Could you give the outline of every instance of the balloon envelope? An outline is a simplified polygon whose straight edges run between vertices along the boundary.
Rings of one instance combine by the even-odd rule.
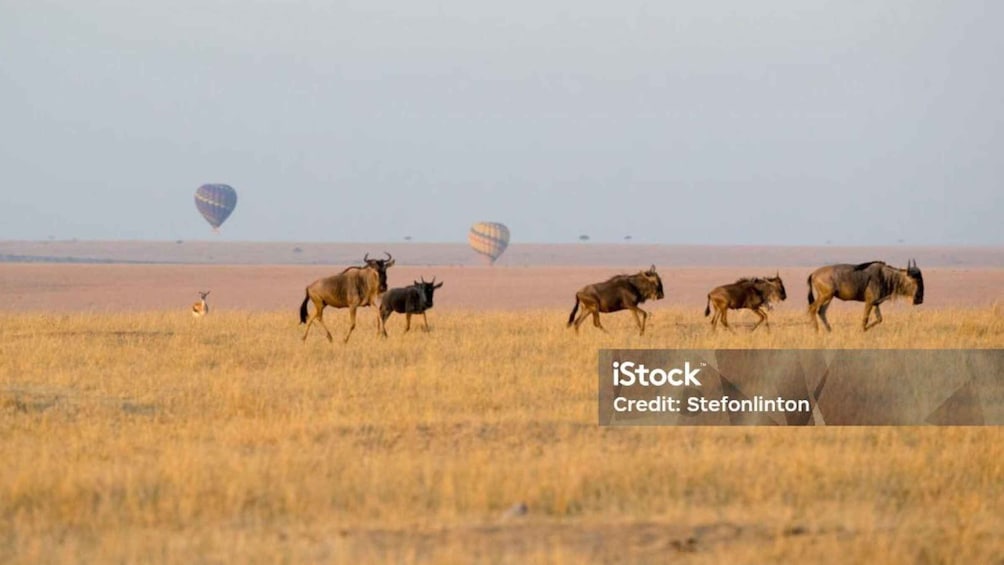
[[[490,263],[494,263],[507,247],[510,239],[510,233],[508,228],[503,224],[495,222],[478,222],[471,227],[468,234],[468,240],[471,247],[474,251],[486,257]]]
[[[195,203],[198,210],[208,223],[216,230],[223,224],[233,211],[237,202],[237,193],[231,186],[224,184],[206,184],[199,187],[195,194]]]

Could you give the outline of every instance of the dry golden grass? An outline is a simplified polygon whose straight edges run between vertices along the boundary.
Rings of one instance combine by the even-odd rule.
[[[374,312],[364,309],[351,343],[329,345],[318,332],[303,345],[293,313],[215,312],[200,321],[183,312],[92,315],[0,314],[0,557],[0,562],[415,562],[419,563],[623,561],[761,562],[794,559],[837,562],[1000,562],[1004,556],[1004,440],[1000,428],[598,428],[596,355],[599,347],[784,347],[993,348],[1004,346],[1004,323],[998,311],[895,309],[886,312],[886,323],[865,335],[856,329],[857,307],[833,312],[834,334],[817,337],[794,308],[773,314],[773,332],[750,334],[751,313],[732,315],[744,328],[714,335],[695,311],[658,310],[646,336],[635,337],[628,314],[604,317],[609,336],[584,326],[580,337],[565,328],[566,310],[492,313],[430,312],[433,332],[402,335],[403,319],[392,317],[387,341],[376,337]],[[336,336],[345,330],[345,313],[328,311],[329,324]],[[504,510],[523,501],[529,514],[504,520]]]

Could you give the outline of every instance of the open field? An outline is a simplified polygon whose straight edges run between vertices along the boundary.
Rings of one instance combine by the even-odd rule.
[[[473,312],[457,308],[430,312],[433,332],[402,335],[403,319],[389,320],[390,339],[377,339],[373,311],[364,309],[350,344],[328,344],[318,332],[304,345],[291,308],[276,312],[222,310],[196,321],[182,311],[49,314],[0,313],[0,508],[0,562],[227,562],[578,563],[588,560],[659,562],[681,559],[700,563],[799,560],[812,562],[999,563],[1004,559],[1004,438],[999,428],[833,428],[792,430],[759,428],[599,428],[596,424],[596,350],[602,347],[761,347],[998,348],[1004,346],[1004,319],[999,308],[898,308],[887,313],[886,323],[865,335],[855,329],[858,307],[834,310],[835,333],[820,337],[810,332],[801,307],[774,310],[771,333],[712,334],[694,310],[671,305],[657,310],[646,337],[634,336],[626,313],[605,318],[609,336],[584,327],[581,337],[564,328],[568,308]],[[345,313],[327,317],[336,335],[345,329]],[[507,508],[525,502],[526,515],[505,516]],[[747,312],[732,318],[747,328],[754,317]]]
[[[294,318],[307,285],[315,279],[340,272],[345,265],[121,265],[0,263],[0,311],[107,312],[185,309],[198,297],[197,291],[211,289],[210,306],[224,310],[286,311]],[[436,293],[436,309],[489,310],[523,310],[529,308],[572,309],[575,292],[587,283],[602,281],[619,272],[636,272],[648,264],[628,266],[584,267],[476,267],[399,265],[387,270],[390,287],[408,285],[420,277],[436,276],[446,285]],[[1004,303],[1004,268],[975,267],[967,268],[930,267],[924,269],[926,293],[923,311],[948,307],[989,308],[996,302]],[[700,318],[710,289],[743,276],[772,275],[776,269],[750,265],[722,267],[659,267],[666,291],[666,299],[647,303],[645,309],[688,308]],[[806,278],[812,267],[779,268],[790,297],[778,309],[802,312],[806,306]],[[862,304],[836,303],[831,311],[862,311]],[[912,308],[904,303],[890,304],[889,313]]]

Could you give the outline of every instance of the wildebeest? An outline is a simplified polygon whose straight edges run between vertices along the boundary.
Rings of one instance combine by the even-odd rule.
[[[727,309],[750,309],[759,317],[759,321],[754,325],[751,331],[755,331],[760,325],[765,323],[768,328],[767,315],[763,308],[770,308],[770,303],[776,301],[784,301],[786,297],[786,291],[782,280],[778,273],[774,277],[764,278],[742,278],[733,283],[716,287],[707,296],[707,303],[704,315],[709,316],[713,304],[715,313],[711,320],[712,328],[716,329],[719,319],[725,328],[730,328],[727,321]]]
[[[433,299],[434,291],[443,286],[442,282],[436,284],[435,276],[431,282],[426,282],[422,276],[421,281],[414,281],[413,285],[406,287],[392,289],[383,294],[380,307],[380,320],[382,335],[387,336],[385,322],[393,312],[406,314],[406,325],[405,332],[410,331],[410,319],[413,314],[422,314],[424,324],[424,331],[429,331],[426,311],[434,306]]]
[[[576,302],[568,319],[567,327],[574,325],[577,334],[581,324],[588,315],[592,314],[594,326],[606,332],[600,322],[599,313],[609,313],[629,308],[634,316],[640,331],[639,335],[643,335],[649,313],[637,306],[649,299],[664,299],[663,285],[654,265],[648,270],[631,275],[623,274],[614,276],[606,281],[585,286],[576,293]],[[580,303],[583,308],[582,313],[575,319]]]
[[[356,308],[376,305],[378,296],[387,290],[386,270],[394,265],[395,261],[391,255],[385,252],[387,258],[383,260],[369,259],[367,253],[364,257],[364,265],[348,267],[339,274],[314,281],[305,290],[306,296],[300,307],[300,323],[308,324],[302,338],[305,342],[311,326],[316,319],[324,327],[328,340],[333,341],[332,335],[324,323],[322,316],[324,307],[349,308],[350,325],[343,341],[347,342],[356,324]],[[308,300],[314,304],[314,312],[308,323]]]
[[[893,267],[881,261],[872,261],[856,265],[848,264],[840,264],[821,267],[812,273],[807,280],[809,288],[808,297],[809,311],[818,332],[819,327],[816,315],[820,318],[828,331],[833,331],[826,317],[826,311],[834,297],[847,301],[860,301],[866,303],[862,326],[864,332],[883,321],[879,306],[882,302],[897,296],[911,297],[914,305],[922,304],[924,296],[924,284],[922,274],[915,260],[910,260],[906,269]],[[869,324],[869,318],[873,307],[877,318],[874,323]]]

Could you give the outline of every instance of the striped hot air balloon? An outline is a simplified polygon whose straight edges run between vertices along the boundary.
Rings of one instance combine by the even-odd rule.
[[[218,229],[232,213],[237,203],[237,193],[231,186],[224,184],[204,184],[198,188],[195,194],[195,203],[199,212],[212,227],[214,231],[218,231]]]
[[[506,249],[510,239],[509,229],[503,224],[495,222],[478,222],[471,226],[468,235],[468,240],[472,249],[486,258],[492,265]]]

